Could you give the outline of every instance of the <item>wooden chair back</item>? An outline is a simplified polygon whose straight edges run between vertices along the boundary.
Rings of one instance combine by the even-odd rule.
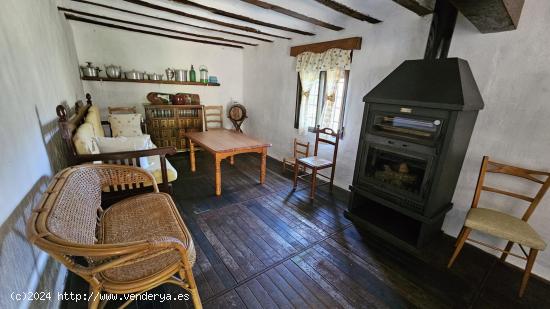
[[[303,142],[299,141],[295,138],[294,137],[293,150],[293,156],[294,158],[307,157],[309,156],[309,150],[310,142]]]
[[[74,159],[77,155],[76,149],[73,140],[73,136],[80,125],[84,123],[88,110],[92,104],[91,101],[91,97],[87,100],[87,104],[83,104],[80,100],[75,103],[74,112],[73,116],[69,116],[70,111],[63,105],[59,104],[56,108],[56,113],[58,117],[58,122],[62,139],[64,140],[71,155],[71,158],[74,162]],[[88,99],[89,94],[87,94]]]
[[[204,116],[205,130],[216,128],[223,128],[223,106],[219,105],[215,105],[217,106],[204,106],[203,109]]]
[[[524,221],[528,220],[550,187],[550,173],[541,171],[532,170],[490,161],[488,156],[484,156],[482,162],[474,196],[471,207],[475,209],[478,205],[482,190],[507,196],[525,201],[530,204],[521,219]],[[490,186],[484,185],[486,173],[495,173],[504,174],[525,179],[538,184],[541,186],[534,197],[527,196],[522,194],[507,191]]]
[[[333,158],[333,163],[336,162],[337,153],[338,149],[340,134],[330,128],[325,128],[321,129],[318,125],[315,131],[316,133],[315,145],[314,150],[314,156],[317,156],[318,154],[319,143],[323,143],[332,145],[334,147]],[[321,133],[322,134],[328,135],[334,138],[334,141],[321,137]]]
[[[108,113],[111,114],[137,114],[137,108],[134,106],[130,106],[132,107],[108,107]]]

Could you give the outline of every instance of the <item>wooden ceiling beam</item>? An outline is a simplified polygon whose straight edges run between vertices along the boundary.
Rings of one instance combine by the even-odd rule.
[[[121,0],[123,1],[145,7],[185,17],[199,20],[223,26],[248,32],[279,38],[290,40],[291,38],[264,32],[260,30],[251,27],[243,26],[209,18],[187,13],[179,10],[172,9],[167,7],[161,6],[151,3],[139,0]]]
[[[291,47],[290,54],[292,56],[296,56],[304,52],[321,53],[333,48],[337,48],[347,50],[360,50],[362,43],[362,37],[351,37],[351,38],[329,41]]]
[[[344,28],[323,21],[318,19],[313,18],[291,10],[285,8],[280,6],[268,3],[264,1],[258,0],[240,0],[247,3],[252,4],[265,9],[274,11],[297,19],[316,25],[336,31],[340,31],[344,29]]]
[[[198,34],[182,31],[161,27],[148,24],[139,23],[110,17],[106,16],[89,13],[71,9],[66,8],[57,6],[59,11],[67,12],[90,17],[103,19],[111,21],[133,25],[143,27],[159,30],[197,37],[228,42],[252,46],[257,46],[257,44],[227,39],[219,37]]]
[[[243,47],[238,45],[234,45],[225,43],[202,40],[184,37],[177,36],[156,32],[127,27],[115,24],[107,23],[74,15],[73,14],[65,13],[65,16],[67,19],[96,25],[111,28],[150,35],[164,37],[172,39],[180,40],[213,45],[224,46],[232,48],[238,48],[242,49]]]
[[[245,37],[256,40],[272,43],[274,41],[260,37],[239,33],[212,28],[200,26],[192,24],[182,22],[171,19],[164,18],[142,13],[137,12],[106,5],[85,0],[72,0],[70,1],[92,5],[130,14],[138,16],[146,17],[163,21],[178,24],[187,26],[199,29],[217,32],[228,34],[236,36]]]
[[[246,22],[263,26],[271,28],[299,34],[311,36],[316,35],[313,33],[304,31],[284,26],[274,24],[262,21],[245,16],[233,13],[212,7],[211,7],[191,1],[187,0],[171,0],[175,2],[205,10],[217,15],[231,18]]]
[[[392,0],[396,3],[410,10],[420,16],[423,16],[434,13],[435,4],[436,0]]]
[[[374,24],[379,23],[382,21],[365,14],[364,14],[353,9],[347,6],[333,0],[315,0],[315,1],[328,7],[334,10],[354,18],[359,20],[368,22]]]

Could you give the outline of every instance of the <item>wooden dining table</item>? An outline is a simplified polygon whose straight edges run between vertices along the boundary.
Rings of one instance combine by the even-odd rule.
[[[265,182],[267,149],[271,144],[263,142],[251,137],[233,130],[223,129],[215,129],[202,132],[187,132],[186,137],[189,143],[190,163],[191,172],[196,172],[195,157],[195,144],[199,146],[213,155],[215,160],[215,191],[217,196],[221,196],[221,161],[226,158],[230,158],[230,164],[234,165],[234,156],[238,154],[247,153],[261,153],[260,180],[261,185]]]

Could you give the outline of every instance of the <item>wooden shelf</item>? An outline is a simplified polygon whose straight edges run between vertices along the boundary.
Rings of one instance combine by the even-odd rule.
[[[170,80],[138,80],[122,79],[98,77],[81,77],[82,80],[108,82],[125,82],[140,83],[163,84],[183,85],[202,86],[220,86],[220,83],[208,83],[208,84],[197,82],[182,82]]]

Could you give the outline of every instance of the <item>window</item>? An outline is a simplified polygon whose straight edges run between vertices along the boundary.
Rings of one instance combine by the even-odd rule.
[[[323,128],[327,127],[343,134],[344,129],[343,124],[347,87],[349,76],[349,70],[335,69],[336,70],[323,71],[312,73],[298,73],[298,79],[297,96],[295,122],[295,128],[307,129],[311,132],[317,125]]]

